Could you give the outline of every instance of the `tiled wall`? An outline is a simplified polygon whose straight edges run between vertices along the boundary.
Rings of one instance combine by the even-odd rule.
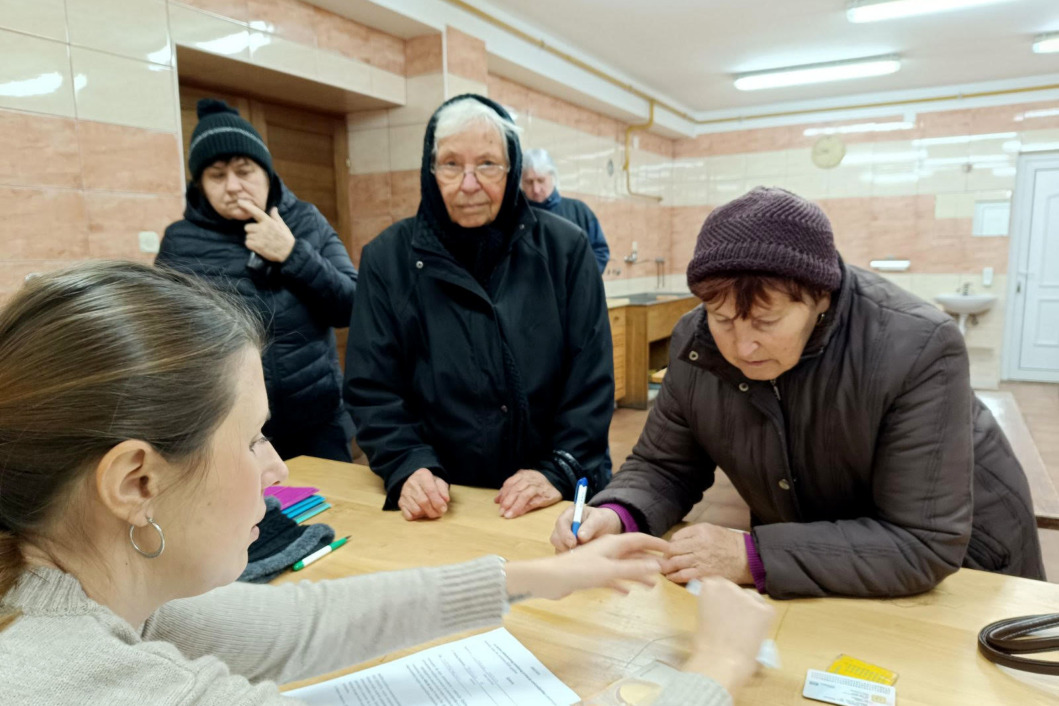
[[[154,255],[139,251],[139,232],[160,233],[183,212],[184,172],[179,133],[176,50],[178,44],[395,101],[404,101],[405,41],[294,0],[0,0],[0,193],[0,210],[7,218],[0,232],[0,302],[19,286],[26,275],[89,258],[130,258],[150,263]]]
[[[392,223],[415,214],[420,200],[420,169],[426,125],[431,115],[445,99],[470,92],[488,95],[485,43],[453,28],[446,28],[446,32],[413,38],[406,43],[405,54],[407,100],[401,108],[360,112],[348,115],[351,172],[350,195],[353,206],[351,257],[358,264],[362,247]]]
[[[1059,101],[929,113],[836,123],[824,123],[711,134],[676,142],[667,202],[672,208],[671,260],[677,270],[688,263],[700,223],[710,210],[760,184],[785,187],[819,203],[831,218],[839,250],[849,263],[866,268],[871,260],[892,257],[912,260],[909,271],[890,278],[927,301],[968,283],[973,291],[986,291],[999,297],[997,303],[970,328],[967,335],[974,384],[981,387],[997,386],[1004,317],[1009,238],[971,235],[976,202],[1010,201],[1015,183],[1016,161],[1020,151],[1059,150]],[[829,131],[840,135],[848,149],[840,166],[830,169],[816,168],[809,155],[814,142]],[[982,283],[982,269],[991,266],[997,275],[988,291]]]
[[[663,289],[680,289],[698,229],[710,210],[759,184],[783,186],[820,203],[832,219],[840,252],[854,265],[889,256],[911,259],[911,269],[893,280],[927,299],[965,283],[981,290],[981,268],[993,267],[997,276],[990,291],[1002,300],[967,333],[976,382],[988,387],[998,376],[1009,239],[971,235],[976,202],[1011,200],[1018,152],[1059,148],[1059,101],[709,134],[694,139],[670,140],[638,131],[631,155],[633,189],[664,201],[628,195],[622,172],[626,124],[489,74],[484,42],[454,29],[405,41],[294,0],[0,0],[0,209],[9,221],[0,232],[0,300],[29,273],[92,257],[152,258],[138,251],[139,232],[158,232],[181,214],[184,175],[179,140],[175,47],[179,44],[403,103],[403,107],[348,115],[355,261],[362,245],[395,220],[414,214],[419,200],[418,175],[425,121],[443,99],[468,91],[486,93],[515,111],[526,148],[548,147],[559,166],[562,193],[585,200],[598,215],[613,251],[604,279],[612,295],[656,287],[656,259],[665,259]],[[828,131],[840,133],[848,151],[840,167],[820,170],[809,158],[813,142]],[[624,262],[637,242],[639,263]]]
[[[628,195],[623,168],[627,124],[491,74],[488,80],[490,96],[513,111],[522,130],[523,149],[547,148],[558,168],[560,193],[583,200],[597,214],[611,250],[611,259],[604,274],[608,294],[615,295],[655,287],[658,258],[667,260],[661,266],[665,272],[673,271],[670,252],[672,210],[656,200]],[[630,162],[633,190],[652,196],[666,196],[671,182],[674,141],[644,132],[635,132]],[[637,245],[638,259],[636,264],[625,263],[624,258],[632,253],[634,241]],[[684,288],[676,276],[662,286]]]

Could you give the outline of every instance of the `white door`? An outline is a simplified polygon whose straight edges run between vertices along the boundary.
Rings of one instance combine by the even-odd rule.
[[[1020,172],[1015,199],[1015,213],[1012,249],[1013,281],[1010,288],[1009,329],[1012,334],[1007,340],[1008,377],[1024,380],[1059,381],[1059,156],[1054,155],[1027,155],[1020,159]]]

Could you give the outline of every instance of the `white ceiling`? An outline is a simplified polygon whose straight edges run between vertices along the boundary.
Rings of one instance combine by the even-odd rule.
[[[829,102],[844,96],[857,96],[1042,77],[1054,81],[1059,72],[1059,54],[1034,54],[1030,47],[1035,34],[1059,31],[1059,0],[1018,0],[994,5],[876,23],[854,24],[847,21],[843,0],[565,0],[488,0],[489,4],[556,38],[563,40],[607,66],[620,71],[700,118],[740,113],[753,116],[779,104]],[[732,86],[732,74],[796,65],[858,58],[896,53],[902,57],[902,69],[892,76],[744,93]]]

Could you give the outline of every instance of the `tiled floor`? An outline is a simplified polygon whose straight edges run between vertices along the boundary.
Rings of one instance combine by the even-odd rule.
[[[999,389],[1010,392],[1014,395],[1042,459],[1054,482],[1059,486],[1059,384],[1029,383],[1003,383]],[[695,521],[709,521],[731,527],[748,528],[749,516],[746,506],[724,475],[719,473],[717,483],[705,495],[703,500],[689,513],[689,519]],[[628,456],[642,429],[648,412],[622,408],[615,411],[610,433],[611,453],[617,467]],[[1040,530],[1046,570],[1051,581],[1059,583],[1059,530]]]

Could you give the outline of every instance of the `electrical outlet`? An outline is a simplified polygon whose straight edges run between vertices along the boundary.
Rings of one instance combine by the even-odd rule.
[[[140,251],[144,253],[151,253],[158,254],[160,247],[160,239],[158,233],[153,231],[140,231],[138,235]]]

